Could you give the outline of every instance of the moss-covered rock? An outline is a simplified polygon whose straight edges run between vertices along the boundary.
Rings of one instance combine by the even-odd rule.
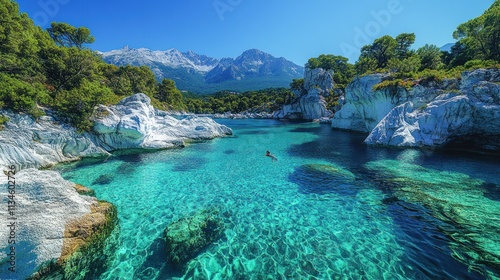
[[[328,164],[306,164],[296,168],[289,178],[290,181],[299,185],[299,191],[306,194],[313,193],[317,194],[338,193],[346,194],[354,192],[356,191],[349,186],[355,179],[355,175],[349,171],[341,167]]]
[[[92,189],[86,187],[79,184],[76,184],[75,186],[75,190],[81,195],[94,196],[95,198],[95,191]]]
[[[61,256],[47,264],[36,273],[29,278],[31,279],[94,279],[106,268],[105,264],[109,257],[106,248],[108,238],[117,225],[117,211],[115,206],[110,203],[103,201],[96,201],[91,207],[91,213],[85,215],[79,219],[73,220],[68,223],[65,228],[63,246]]]
[[[221,237],[225,228],[224,223],[217,210],[211,209],[199,212],[192,216],[182,218],[172,223],[165,229],[164,234],[166,242],[166,251],[168,260],[176,269],[183,269],[186,263],[197,256],[205,248]]]
[[[448,229],[442,231],[451,237],[450,247],[460,247],[460,251],[471,259],[460,257],[461,261],[467,262],[472,267],[479,266],[485,263],[495,267],[500,267],[500,215],[500,201],[488,197],[488,191],[485,187],[498,188],[493,184],[488,184],[481,180],[473,178],[465,174],[454,172],[442,171],[426,168],[418,165],[392,160],[383,160],[366,163],[365,168],[375,173],[377,177],[386,187],[390,187],[395,197],[399,200],[422,205],[429,209],[433,216],[447,223],[458,226],[456,230]]]

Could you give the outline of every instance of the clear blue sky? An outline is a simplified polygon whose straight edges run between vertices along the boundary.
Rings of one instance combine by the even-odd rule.
[[[492,4],[493,0],[312,0],[150,0],[143,1],[86,0],[19,0],[20,9],[34,19],[35,23],[47,28],[52,21],[66,22],[76,26],[87,26],[97,40],[91,45],[92,49],[103,51],[122,48],[127,45],[134,48],[144,47],[155,50],[163,50],[175,48],[181,51],[189,50],[217,58],[237,56],[247,49],[256,48],[278,57],[284,57],[300,65],[305,64],[310,57],[315,57],[321,54],[333,54],[346,56],[353,62],[358,58],[360,46],[384,35],[395,36],[404,32],[412,32],[416,34],[416,48],[428,43],[440,46],[453,41],[452,33],[459,24],[480,15]]]

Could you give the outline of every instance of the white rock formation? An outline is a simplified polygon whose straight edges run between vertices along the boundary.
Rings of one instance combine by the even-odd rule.
[[[452,90],[457,84],[457,80],[449,80],[424,86],[418,85],[407,91],[400,87],[396,89],[387,89],[374,91],[372,87],[383,80],[386,76],[379,74],[366,76],[355,79],[346,89],[346,104],[335,115],[332,121],[332,128],[352,130],[370,133],[364,143],[398,146],[443,146],[450,143],[461,142],[474,144],[476,148],[494,150],[500,150],[500,87],[497,83],[500,79],[500,71],[481,69],[463,73],[459,90]]]
[[[469,143],[480,149],[491,150],[500,150],[500,87],[497,83],[500,79],[500,72],[492,70],[479,70],[463,73],[461,87],[458,93],[443,94],[424,106],[417,106],[411,101],[398,106],[388,113],[364,141],[369,144],[378,144],[398,146],[443,146],[450,143]]]
[[[108,154],[106,151],[94,144],[94,142],[88,138],[86,134],[79,134],[73,127],[62,124],[50,116],[43,116],[37,121],[25,114],[16,114],[6,111],[0,111],[0,115],[5,115],[10,119],[5,125],[4,129],[0,131],[0,166],[4,167],[13,164],[19,169],[52,165],[57,163],[77,160],[83,157],[104,155]]]
[[[2,229],[0,233],[0,259],[4,259],[10,251],[11,245],[15,246],[16,254],[16,264],[19,271],[14,276],[19,279],[24,279],[31,275],[23,275],[22,273],[34,272],[36,267],[47,261],[59,258],[62,250],[65,225],[69,222],[91,212],[90,206],[98,201],[92,197],[79,195],[74,188],[75,184],[65,180],[56,171],[42,171],[35,169],[27,169],[18,172],[15,176],[15,194],[14,199],[15,205],[11,216],[7,210],[7,201],[1,205],[6,208],[0,211],[0,218],[3,222]],[[1,169],[0,176],[0,196],[8,199],[7,186],[8,178]],[[15,228],[12,228],[14,235],[15,244],[8,243],[11,230],[7,226],[11,222],[15,222]],[[3,275],[8,276],[10,264],[2,262],[0,266]]]
[[[283,106],[282,110],[275,112],[274,118],[283,119],[294,119],[313,120],[331,116],[332,112],[327,109],[324,97],[329,95],[334,86],[333,75],[333,70],[326,71],[320,68],[312,69],[306,68],[305,71],[304,84],[304,88],[307,93],[295,93],[299,97],[290,104]]]
[[[94,120],[94,130],[93,137],[98,145],[109,151],[118,149],[135,148],[166,148],[184,145],[184,140],[193,139],[209,139],[226,135],[232,134],[232,130],[226,126],[218,124],[210,118],[202,118],[194,116],[186,116],[179,119],[173,117],[164,112],[156,110],[152,107],[150,98],[144,94],[140,93],[123,99],[120,103],[114,106],[107,106],[101,105],[97,108]]]
[[[184,145],[184,141],[190,139],[209,139],[233,133],[230,128],[218,124],[210,118],[201,118],[189,116],[179,119],[173,117],[164,112],[156,110],[151,105],[150,100],[145,94],[136,94],[122,100],[117,106],[99,106],[96,111],[94,133],[77,133],[75,129],[68,125],[62,124],[52,117],[45,116],[36,121],[29,116],[0,110],[0,114],[11,118],[0,132],[0,166],[16,165],[18,169],[49,166],[61,162],[76,160],[85,157],[109,155],[109,151],[128,148],[135,148],[158,149]]]

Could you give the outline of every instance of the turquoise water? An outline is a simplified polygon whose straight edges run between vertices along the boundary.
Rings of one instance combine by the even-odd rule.
[[[271,120],[222,120],[235,131],[232,137],[194,143],[183,149],[168,150],[151,153],[116,155],[107,159],[89,160],[58,167],[65,178],[94,189],[98,198],[111,202],[118,207],[119,229],[114,236],[118,243],[113,261],[100,278],[105,279],[500,279],[500,185],[498,157],[482,155],[440,152],[425,150],[404,150],[366,146],[361,143],[365,135],[331,130],[328,126],[310,123],[287,124]],[[180,218],[213,207],[220,209],[226,226],[223,236],[194,259],[180,272],[166,263],[162,235],[166,226]],[[263,155],[268,149],[279,159],[275,162]]]

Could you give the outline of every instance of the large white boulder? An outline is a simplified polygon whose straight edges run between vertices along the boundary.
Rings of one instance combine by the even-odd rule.
[[[184,140],[195,139],[210,139],[232,134],[232,130],[226,126],[218,124],[210,118],[187,116],[174,117],[165,112],[157,110],[152,107],[150,98],[140,92],[124,99],[119,104],[112,106],[99,105],[94,114],[94,131],[87,133],[79,133],[71,126],[63,123],[51,116],[43,116],[38,121],[25,114],[18,114],[7,111],[0,111],[0,115],[6,115],[9,119],[0,132],[0,166],[16,165],[18,169],[46,167],[57,163],[78,160],[84,157],[109,155],[110,151],[130,148],[159,149],[185,145]]]
[[[489,150],[500,150],[500,87],[497,83],[500,79],[500,73],[495,70],[481,70],[466,72],[462,75],[462,80],[460,91],[453,93],[443,94],[423,106],[416,106],[410,101],[396,107],[386,116],[382,120],[366,139],[365,143],[399,146],[443,146],[451,143],[466,144],[472,144],[474,148]]]
[[[416,106],[420,106],[428,102],[438,95],[441,89],[435,88],[429,88],[418,85],[409,90],[402,88],[387,88],[379,90],[374,90],[373,87],[388,78],[387,74],[373,74],[355,78],[354,81],[347,86],[345,96],[345,103],[340,110],[335,113],[332,123],[333,128],[365,132],[371,132],[385,116],[395,107],[403,103],[411,100]],[[448,87],[447,83],[443,83],[440,87]]]
[[[118,105],[110,106],[99,105],[94,116],[94,138],[97,144],[109,151],[118,149],[137,148],[154,149],[163,148],[167,148],[184,145],[184,140],[195,139],[210,139],[232,134],[232,130],[226,126],[216,123],[213,119],[204,117],[198,117],[191,115],[176,117],[171,116],[165,112],[154,109],[149,98],[145,94],[139,93],[123,99]]]

